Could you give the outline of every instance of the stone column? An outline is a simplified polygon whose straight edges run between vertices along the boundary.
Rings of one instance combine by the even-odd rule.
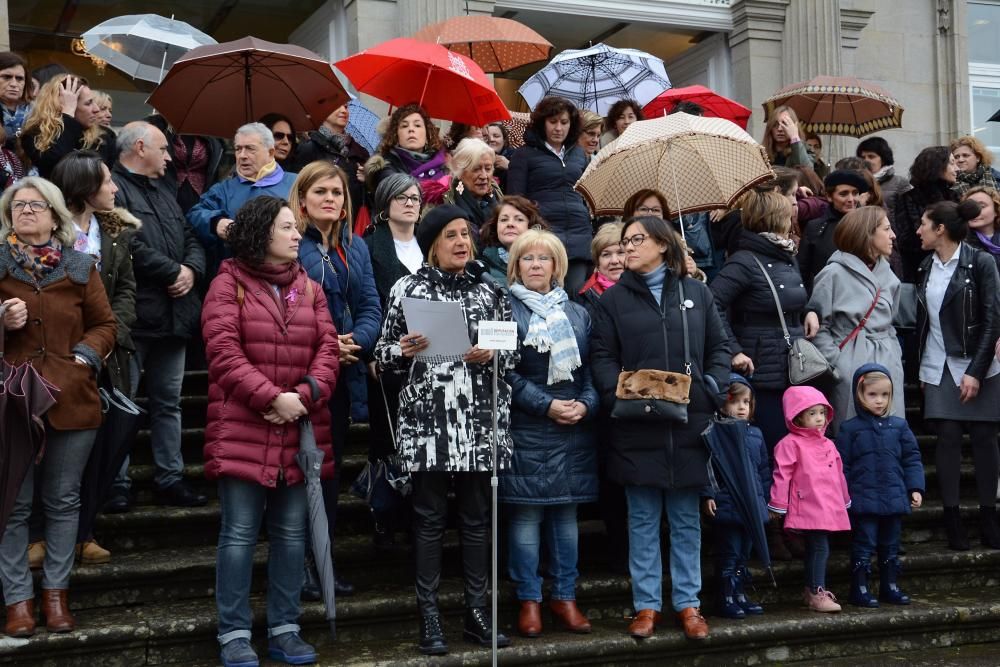
[[[733,29],[728,39],[731,51],[733,91],[735,99],[749,106],[753,111],[747,131],[758,140],[762,139],[763,121],[762,101],[782,86],[783,36],[786,12],[791,0],[738,0],[733,5]]]
[[[937,99],[935,100],[939,115],[937,143],[947,145],[958,136],[971,133],[970,89],[968,68],[966,0],[937,0],[938,28],[933,46],[936,60]]]

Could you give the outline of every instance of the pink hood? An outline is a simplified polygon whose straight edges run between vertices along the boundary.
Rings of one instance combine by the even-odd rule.
[[[818,390],[809,386],[794,386],[787,389],[783,394],[782,403],[785,420],[789,432],[807,436],[816,434],[816,430],[800,427],[793,422],[794,418],[803,411],[816,405],[825,405],[829,411],[827,423],[833,422],[834,411],[831,405],[823,394]]]

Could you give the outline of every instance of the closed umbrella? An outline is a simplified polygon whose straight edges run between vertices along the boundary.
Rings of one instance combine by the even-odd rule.
[[[320,480],[320,475],[324,452],[317,447],[312,424],[308,418],[299,419],[300,448],[295,458],[305,477],[308,511],[308,517],[312,551],[318,574],[325,607],[325,616],[328,621],[332,638],[336,640],[335,582],[328,523]],[[303,380],[310,384],[314,401],[319,399],[319,389],[314,379],[308,376]]]
[[[483,70],[473,61],[440,45],[404,38],[396,38],[334,63],[360,92],[366,93],[397,107],[416,102],[422,106],[431,117],[478,126],[511,118],[510,114]]]
[[[105,21],[81,34],[87,53],[101,58],[114,67],[135,78],[160,83],[164,73],[182,56],[195,47],[217,44],[215,39],[185,22],[153,14],[119,16]]]
[[[767,509],[758,494],[755,479],[758,475],[749,456],[745,442],[746,425],[742,420],[728,419],[714,419],[701,435],[711,454],[712,469],[728,490],[735,509],[749,533],[755,550],[762,565],[768,572],[774,582],[763,519],[767,514]]]
[[[597,153],[576,185],[596,215],[622,215],[626,200],[639,189],[655,189],[665,194],[668,205],[667,218],[686,213],[731,207],[738,197],[753,185],[773,177],[773,172],[762,147],[748,134],[731,122],[720,118],[704,118],[680,112],[668,116],[632,123],[620,136]]]
[[[294,127],[301,130],[318,128],[333,111],[348,101],[349,97],[329,63],[313,52],[294,45],[271,43],[251,36],[235,41],[193,49],[177,61],[147,101],[168,120],[177,133],[232,138],[237,128],[268,113],[279,113],[288,117]]]
[[[783,88],[762,103],[767,119],[777,107],[787,106],[793,109],[806,131],[821,134],[860,137],[883,130],[902,127],[903,108],[891,94],[875,84],[852,77],[817,76],[811,80],[792,84]]]
[[[601,43],[583,50],[565,50],[553,58],[551,62],[527,80],[518,90],[532,111],[545,96],[555,95],[569,99],[578,106],[605,116],[615,102],[622,99],[633,99],[643,106],[671,86],[662,60],[648,53],[634,49],[614,48]]]
[[[527,64],[548,59],[553,45],[534,30],[512,19],[485,15],[467,15],[453,17],[426,27],[413,35],[413,39],[439,44],[474,61],[487,73],[505,72]]]
[[[702,85],[693,85],[684,87],[668,89],[656,97],[643,108],[643,113],[646,118],[653,118],[667,115],[677,103],[684,101],[695,103],[704,109],[704,116],[722,118],[729,120],[745,130],[751,113],[750,109]]]

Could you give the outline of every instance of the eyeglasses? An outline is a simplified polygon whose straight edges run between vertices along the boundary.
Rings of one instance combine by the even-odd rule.
[[[553,260],[552,256],[546,255],[540,255],[536,256],[532,255],[524,255],[520,257],[520,261],[530,264],[537,260],[538,262],[542,263],[546,263]]]
[[[277,141],[281,141],[286,139],[293,143],[294,140],[294,133],[276,132],[272,132],[273,138]]]
[[[624,238],[620,241],[620,245],[623,249],[627,249],[630,243],[633,247],[637,248],[643,244],[647,237],[647,234],[636,234],[631,237]]]
[[[50,208],[50,204],[45,201],[32,201],[16,200],[11,202],[11,210],[13,214],[20,214],[27,206],[33,213],[42,213]]]
[[[641,206],[636,209],[637,213],[645,215],[662,215],[662,207],[653,207]]]
[[[400,205],[404,205],[411,204],[418,207],[421,203],[421,199],[420,195],[409,195],[401,194],[394,197],[393,196],[393,200]]]

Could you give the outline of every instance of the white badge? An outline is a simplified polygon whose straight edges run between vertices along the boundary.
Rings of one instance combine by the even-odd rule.
[[[479,349],[502,350],[517,350],[517,323],[505,321],[481,321],[478,326],[478,345]]]

